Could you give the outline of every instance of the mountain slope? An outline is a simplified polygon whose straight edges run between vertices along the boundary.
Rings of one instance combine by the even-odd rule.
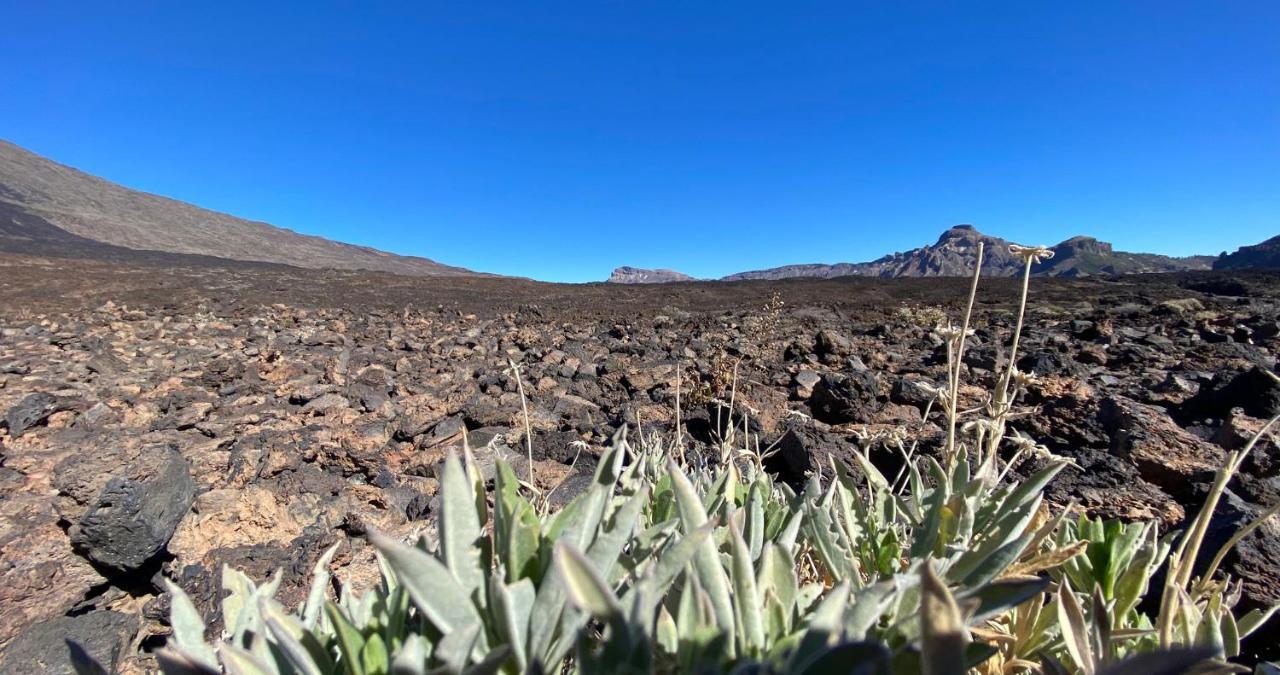
[[[468,275],[476,273],[420,257],[402,256],[298,233],[261,222],[247,220],[200,208],[183,202],[126,188],[49,160],[0,139],[0,204],[6,205],[7,220],[12,224],[23,213],[72,236],[81,244],[88,241],[129,249],[208,256],[243,261],[277,263],[312,268],[363,269],[411,275]],[[59,238],[42,226],[43,237]],[[25,220],[28,240],[31,236],[31,220]]]
[[[806,277],[867,276],[885,278],[912,277],[962,276],[969,274],[978,243],[985,243],[983,273],[989,276],[1013,276],[1021,273],[1023,264],[1020,258],[1008,252],[1009,241],[980,233],[972,225],[958,225],[945,231],[933,245],[887,255],[870,262],[794,265],[729,275],[724,280],[771,279]],[[1210,257],[1173,258],[1154,254],[1118,252],[1109,244],[1090,237],[1074,237],[1052,247],[1056,256],[1036,266],[1032,273],[1041,276],[1085,276],[1095,274],[1112,274],[1162,272],[1209,268]]]
[[[1214,261],[1212,266],[1214,270],[1257,269],[1273,269],[1280,268],[1280,235],[1266,240],[1258,244],[1240,247],[1236,252],[1230,254],[1224,253]]]
[[[1035,267],[1033,273],[1043,276],[1085,276],[1097,274],[1126,274],[1167,272],[1209,269],[1213,260],[1212,256],[1171,257],[1156,254],[1115,251],[1110,243],[1100,241],[1092,237],[1078,236],[1064,241],[1053,247],[1055,256]]]

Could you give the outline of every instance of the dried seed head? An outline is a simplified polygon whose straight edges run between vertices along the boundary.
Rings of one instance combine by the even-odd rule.
[[[962,336],[969,337],[975,335],[975,330],[971,328],[962,330],[961,328],[952,324],[938,324],[934,329],[936,333],[945,340],[950,341],[954,341]]]
[[[1011,373],[1013,382],[1020,388],[1025,388],[1039,381],[1039,379],[1034,372],[1024,372],[1014,368]]]
[[[1042,446],[1038,445],[1034,440],[1017,430],[1013,430],[1008,439],[1017,450],[1029,452],[1038,453]],[[1047,452],[1046,448],[1043,452]]]
[[[992,420],[986,419],[974,419],[962,425],[961,430],[964,433],[976,436],[982,434],[998,433],[998,426]]]
[[[1036,457],[1049,461],[1060,461],[1068,463],[1078,467],[1074,461],[1057,455],[1053,453],[1046,447],[1038,443],[1016,430],[1007,438],[1019,452],[1026,452]]]
[[[927,382],[919,382],[918,387],[937,401],[943,408],[948,408],[950,400],[950,391],[945,387],[938,386]]]
[[[1021,258],[1025,261],[1030,261],[1037,264],[1043,260],[1051,259],[1054,255],[1054,251],[1044,246],[1023,246],[1015,244],[1009,244],[1009,251],[1010,253]]]

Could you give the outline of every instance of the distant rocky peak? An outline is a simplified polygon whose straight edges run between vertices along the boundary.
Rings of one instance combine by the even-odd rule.
[[[634,284],[663,283],[694,280],[691,276],[669,269],[647,269],[628,266],[623,266],[615,269],[609,278],[607,283]]]
[[[1057,255],[1096,254],[1110,254],[1114,251],[1111,243],[1101,241],[1093,237],[1085,236],[1075,236],[1064,241],[1053,247]]]
[[[956,241],[975,242],[986,237],[979,232],[972,224],[958,224],[944,231],[937,241],[937,245],[942,245]]]

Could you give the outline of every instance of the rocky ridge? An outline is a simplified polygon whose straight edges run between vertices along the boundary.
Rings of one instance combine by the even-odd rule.
[[[1230,254],[1224,252],[1212,264],[1214,270],[1265,269],[1280,269],[1280,235],[1254,245],[1245,246]]]
[[[812,277],[827,278],[852,275],[884,278],[965,276],[971,269],[973,256],[979,241],[985,245],[984,273],[991,276],[1017,276],[1023,271],[1021,259],[1008,253],[1009,241],[981,233],[971,225],[957,225],[945,231],[933,245],[890,254],[870,262],[852,263],[790,265],[772,269],[744,272],[726,276],[724,280],[777,279],[795,277]],[[1084,276],[1098,274],[1124,274],[1208,269],[1212,257],[1175,258],[1153,254],[1118,252],[1109,244],[1090,237],[1077,236],[1053,246],[1055,257],[1038,264],[1032,273],[1038,276]]]

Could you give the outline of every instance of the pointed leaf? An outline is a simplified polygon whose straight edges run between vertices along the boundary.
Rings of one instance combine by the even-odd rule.
[[[919,612],[921,635],[922,672],[926,675],[964,675],[967,670],[965,663],[965,650],[969,640],[969,634],[958,606],[950,591],[933,570],[931,561],[925,560],[921,567],[921,603]]]
[[[729,583],[714,542],[708,539],[703,541],[694,556],[693,563],[703,587],[710,598],[716,614],[717,623],[725,631],[728,644],[735,644],[735,625],[733,605],[730,596]],[[671,461],[667,467],[672,479],[678,509],[685,533],[690,533],[705,524],[709,520],[700,500],[686,475]]]
[[[171,596],[170,624],[171,622],[173,644],[205,666],[216,668],[218,662],[215,650],[206,642],[204,637],[206,626],[190,598],[181,587],[166,578],[164,582]]]
[[[424,638],[415,634],[409,636],[394,658],[390,666],[390,675],[427,675],[427,651]]]
[[[418,549],[401,543],[374,530],[368,533],[369,540],[385,558],[388,564],[395,572],[419,610],[442,632],[448,632],[480,621],[470,598],[463,590],[459,582],[441,562]]]
[[[326,591],[330,578],[328,567],[342,542],[337,542],[324,552],[313,568],[312,581],[302,612],[304,626],[308,629],[313,629],[323,612]]]
[[[1060,583],[1057,598],[1059,623],[1067,649],[1080,672],[1086,675],[1092,675],[1095,671],[1095,660],[1089,636],[1089,629],[1086,623],[1083,611],[1066,581]]]
[[[458,581],[464,593],[469,597],[480,588],[484,580],[483,569],[480,563],[480,551],[478,543],[482,533],[471,483],[456,453],[450,451],[445,461],[440,485],[441,499],[441,513],[439,521],[440,552],[445,565]]]
[[[224,642],[219,648],[219,655],[228,675],[275,675],[272,669],[248,652]]]
[[[730,535],[732,558],[732,576],[734,588],[734,600],[740,622],[742,637],[748,647],[760,648],[764,647],[764,632],[762,607],[756,584],[755,573],[752,563],[750,551],[739,529],[735,526],[730,526]]]
[[[621,616],[621,609],[617,599],[613,592],[593,568],[588,560],[565,543],[557,544],[556,557],[556,564],[571,601],[580,608],[601,619],[613,619]]]

